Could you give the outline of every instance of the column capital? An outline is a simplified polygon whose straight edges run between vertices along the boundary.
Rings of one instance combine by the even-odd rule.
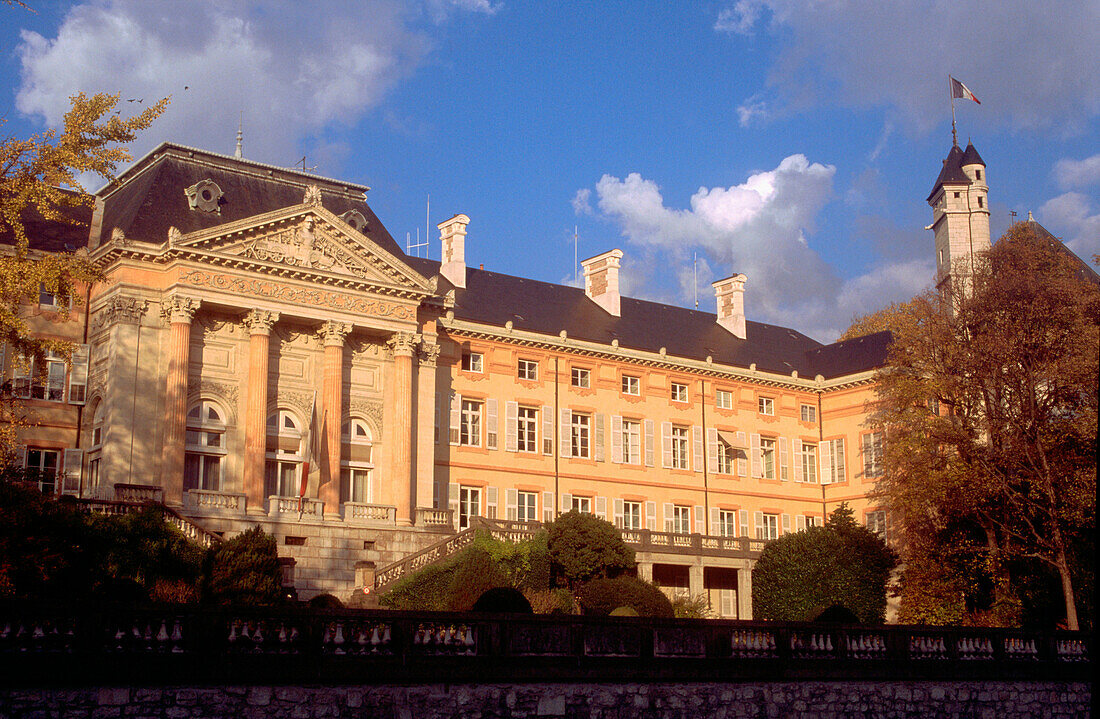
[[[280,319],[280,313],[274,311],[255,309],[247,314],[243,320],[244,324],[248,327],[250,334],[257,335],[269,335],[274,325]]]
[[[332,321],[327,321],[321,325],[317,332],[321,339],[324,346],[343,346],[345,340],[352,328],[351,324]]]
[[[141,298],[123,295],[117,295],[110,300],[100,311],[96,326],[114,324],[139,324],[148,309],[149,301]]]
[[[165,299],[161,304],[161,315],[171,324],[178,323],[191,324],[194,316],[201,304],[201,299],[175,294]]]
[[[441,347],[438,343],[424,340],[420,344],[420,355],[422,363],[429,366],[436,366],[439,355],[440,355]]]
[[[386,342],[394,356],[405,356],[412,357],[421,340],[421,335],[409,332],[395,332]]]

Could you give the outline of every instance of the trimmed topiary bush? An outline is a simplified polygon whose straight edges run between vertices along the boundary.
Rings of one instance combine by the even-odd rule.
[[[754,619],[789,621],[811,621],[826,609],[835,605],[851,611],[861,623],[880,624],[885,618],[887,580],[897,561],[896,556],[878,536],[851,520],[851,512],[843,505],[831,515],[827,525],[789,534],[767,544],[752,572],[753,615]]]
[[[495,587],[484,592],[473,605],[472,611],[488,613],[510,613],[533,614],[531,604],[519,590],[511,587]]]
[[[581,587],[578,598],[584,614],[604,616],[621,607],[629,607],[636,611],[639,616],[664,617],[670,618],[674,616],[673,606],[668,598],[655,586],[636,577],[627,575],[613,578],[599,578],[591,580]]]
[[[204,599],[213,604],[225,606],[268,606],[278,604],[282,602],[281,571],[279,565],[276,540],[257,526],[212,549],[208,554],[206,580],[204,584]]]
[[[573,510],[560,516],[549,526],[547,541],[552,577],[556,583],[563,583],[573,590],[596,577],[615,577],[635,567],[634,551],[623,542],[620,532],[610,523],[594,516]]]

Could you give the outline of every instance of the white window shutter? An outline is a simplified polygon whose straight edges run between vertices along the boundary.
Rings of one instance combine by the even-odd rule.
[[[791,533],[791,514],[782,514],[781,517],[782,531],[783,535]]]
[[[487,496],[486,506],[487,508],[486,517],[493,519],[497,518],[498,494],[498,489],[495,487],[488,487],[486,492]]]
[[[721,534],[719,509],[716,507],[710,507],[710,535],[714,536],[718,536]]]
[[[762,463],[760,435],[754,433],[750,435],[751,443],[752,476],[758,478],[762,476]]]
[[[72,357],[68,392],[69,404],[85,405],[87,389],[89,364],[89,344],[80,344],[75,347]]]
[[[620,498],[613,499],[613,517],[615,526],[621,529],[624,524],[624,501]]]
[[[656,502],[652,501],[646,501],[646,527],[651,530],[657,530],[657,515]]]
[[[595,500],[595,513],[598,518],[606,520],[607,518],[607,498],[603,496],[597,496]]]
[[[759,512],[754,512],[754,520],[756,527],[756,539],[764,539],[763,513],[758,511]]]
[[[670,503],[664,503],[664,532],[673,532],[673,525],[674,505]]]
[[[572,495],[568,493],[563,493],[561,496],[560,511],[564,513],[570,511],[572,508]]]
[[[737,451],[737,474],[741,477],[748,477],[748,468],[749,460],[744,449]],[[737,431],[736,436],[739,446],[746,447],[746,433],[743,431]]]
[[[779,466],[780,481],[790,481],[789,460],[789,450],[788,439],[785,437],[778,437]]]
[[[871,459],[870,452],[870,444],[868,440],[869,435],[865,434],[860,434],[860,451],[863,461],[864,468],[863,473],[864,477],[868,477],[872,475]]]
[[[707,428],[707,464],[709,472],[714,473],[718,472],[718,438],[717,429],[713,428]]]
[[[451,393],[450,407],[449,430],[449,444],[454,445],[458,445],[460,441],[461,403],[461,395],[458,393]]]
[[[643,421],[645,438],[644,439],[645,445],[644,449],[645,453],[645,465],[653,468],[655,461],[655,424],[653,420],[648,419]]]
[[[618,415],[612,415],[611,420],[611,461],[620,465],[623,461],[622,417]]]
[[[800,532],[806,530],[806,517],[803,515],[796,515],[796,531]]]
[[[846,481],[846,459],[845,438],[840,438],[835,440],[832,455],[832,459],[834,467],[833,475],[839,483]]]
[[[803,482],[802,469],[802,445],[801,440],[796,438],[791,440],[793,467],[793,478],[795,482]]]
[[[518,403],[514,401],[506,401],[506,444],[505,449],[509,452],[516,452],[518,448]]]
[[[704,511],[704,507],[698,505],[694,507],[695,525],[695,532],[699,534],[705,534],[706,532]]]
[[[663,467],[668,468],[672,466],[672,422],[662,422],[662,459]]]
[[[457,526],[459,512],[460,490],[460,485],[457,483],[449,483],[449,508],[453,511],[454,520]]]
[[[819,444],[820,452],[819,460],[820,464],[820,483],[825,484],[830,483],[832,479],[832,466],[831,441],[824,441]]]
[[[749,525],[748,510],[740,510],[739,514],[740,516],[740,536],[749,536]]]
[[[542,411],[542,424],[543,454],[549,456],[554,455],[554,437],[553,408],[549,406],[543,406]]]
[[[560,412],[560,456],[564,458],[571,458],[571,409],[563,408]]]
[[[490,398],[486,400],[487,419],[486,442],[486,449],[495,450],[498,448],[498,400]]]
[[[703,472],[703,435],[701,427],[693,425],[692,429],[693,441],[693,468],[695,472]]]
[[[80,490],[83,454],[83,450],[76,448],[66,448],[63,453],[63,470],[61,488],[62,493],[69,494],[78,494]]]
[[[512,521],[518,520],[518,493],[516,489],[506,489],[505,493],[506,505],[506,519]]]
[[[605,461],[605,416],[598,412],[594,417],[595,428],[593,433],[594,437],[594,449],[593,456],[596,461],[601,462]]]
[[[543,492],[543,521],[547,523],[554,521],[554,494],[551,492]]]

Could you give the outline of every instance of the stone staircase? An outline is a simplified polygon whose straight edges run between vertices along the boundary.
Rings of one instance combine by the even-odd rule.
[[[111,515],[123,515],[137,512],[149,506],[157,507],[161,511],[164,521],[175,527],[191,540],[206,548],[219,544],[223,541],[221,537],[206,529],[191,519],[180,514],[175,510],[154,499],[145,499],[141,501],[130,499],[121,499],[111,500],[103,499],[86,498],[77,500],[85,510]]]

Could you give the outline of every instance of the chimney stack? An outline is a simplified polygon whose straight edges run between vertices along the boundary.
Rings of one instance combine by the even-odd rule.
[[[459,214],[437,225],[440,232],[441,248],[441,265],[440,272],[454,287],[464,289],[466,285],[465,245],[466,229],[470,221],[469,217],[463,214]]]
[[[624,253],[618,249],[614,249],[586,260],[582,261],[585,283],[585,294],[611,315],[618,317],[621,313],[621,307],[619,285],[619,277],[620,261]]]
[[[731,277],[712,283],[717,299],[717,322],[724,328],[740,339],[746,339],[746,321],[744,307],[744,290],[747,277],[743,274],[737,274]]]

